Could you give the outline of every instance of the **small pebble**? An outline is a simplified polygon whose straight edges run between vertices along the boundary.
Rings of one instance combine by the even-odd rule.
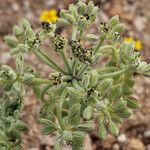
[[[146,25],[147,21],[145,17],[137,16],[134,21],[134,25],[135,25],[138,31],[140,31],[144,30],[144,29]]]
[[[129,150],[145,150],[145,147],[143,143],[140,139],[136,138],[132,138],[129,142],[128,146]]]
[[[120,147],[119,146],[116,142],[112,147],[112,150],[119,150]]]
[[[122,143],[126,142],[127,138],[125,134],[120,134],[117,139],[118,139],[118,142]]]
[[[148,146],[147,144],[146,150],[150,150],[150,143]]]
[[[13,11],[17,12],[18,11],[20,10],[20,5],[19,7],[18,3],[13,3],[12,7]]]
[[[150,138],[150,130],[148,130],[144,132],[144,137],[149,138]]]
[[[143,135],[143,139],[144,141],[143,140],[144,144],[149,145],[150,143],[150,130],[146,130],[148,131],[145,131]]]

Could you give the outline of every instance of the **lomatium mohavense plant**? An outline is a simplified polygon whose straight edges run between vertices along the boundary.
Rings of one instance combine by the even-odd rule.
[[[64,142],[72,146],[72,150],[80,150],[84,149],[84,141],[85,133],[89,131],[96,130],[100,138],[105,138],[107,131],[117,136],[119,133],[118,124],[122,122],[123,119],[128,117],[132,114],[132,110],[140,107],[139,102],[132,96],[134,83],[133,74],[137,73],[150,76],[150,65],[145,62],[140,61],[140,56],[139,52],[134,51],[135,47],[135,42],[124,42],[121,39],[121,35],[125,29],[124,25],[119,20],[118,16],[112,17],[108,23],[100,23],[97,35],[89,34],[85,34],[86,29],[90,28],[96,17],[98,7],[95,7],[92,1],[87,4],[80,1],[75,5],[71,4],[68,10],[61,10],[58,22],[59,26],[72,27],[72,36],[67,39],[58,34],[55,34],[56,24],[52,24],[48,22],[42,22],[42,30],[37,34],[34,33],[29,23],[25,18],[22,22],[23,28],[21,28],[15,25],[13,29],[13,36],[6,36],[5,41],[11,49],[10,54],[15,56],[16,70],[6,65],[1,65],[0,70],[0,85],[4,88],[4,93],[1,99],[0,110],[0,149],[8,150],[19,149],[21,144],[21,140],[20,131],[27,130],[27,126],[20,120],[22,108],[24,104],[25,86],[32,88],[36,95],[43,103],[40,113],[37,119],[39,123],[44,125],[43,134],[56,134],[57,138],[54,148],[56,150],[61,150]],[[49,78],[43,78],[40,74],[33,71],[32,66],[26,65],[24,61],[24,54],[33,53],[43,62],[55,71],[49,75]],[[41,45],[46,38],[51,38],[53,49],[58,53],[63,60],[66,68],[62,67],[42,50],[41,49]],[[103,56],[108,56],[109,60],[104,67],[95,68],[94,65],[98,63]],[[90,47],[85,47],[85,41],[91,42]],[[66,56],[66,49],[70,49],[70,55]]]

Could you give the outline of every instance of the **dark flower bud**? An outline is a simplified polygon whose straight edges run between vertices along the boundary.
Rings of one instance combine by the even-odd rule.
[[[59,73],[55,72],[57,73],[52,73],[49,75],[49,79],[53,82],[54,85],[57,85],[61,83],[62,82],[61,78],[62,80],[62,76],[61,73]]]
[[[58,52],[64,49],[66,45],[67,41],[64,37],[62,37],[59,35],[55,35],[54,39],[53,40],[53,44],[54,50]]]
[[[41,24],[43,29],[46,29],[44,30],[49,31],[51,28],[51,24],[48,22],[42,22]]]
[[[92,57],[92,53],[91,49],[85,49],[81,43],[82,42],[76,41],[71,41],[70,43],[72,52],[74,56],[78,58],[81,62],[89,62],[89,64],[92,60],[92,59],[91,55]]]

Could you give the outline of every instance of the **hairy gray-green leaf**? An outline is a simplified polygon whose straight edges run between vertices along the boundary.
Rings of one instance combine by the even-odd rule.
[[[72,144],[73,139],[73,135],[71,131],[64,130],[63,133],[63,138],[67,143],[68,144]]]
[[[83,144],[85,136],[85,134],[83,132],[79,131],[74,131],[73,134],[73,147],[79,147],[80,149],[83,148]],[[74,148],[74,150],[75,150],[75,149]]]
[[[112,17],[109,21],[109,27],[112,28],[119,23],[119,18],[117,14],[116,16]]]
[[[101,81],[97,88],[100,93],[101,93],[102,97],[106,96],[108,93],[108,91],[109,93],[112,86],[113,80],[111,79],[105,79]]]
[[[109,124],[109,130],[112,134],[117,135],[119,134],[119,130],[118,127],[114,122],[110,121]]]
[[[93,108],[91,106],[87,106],[89,107],[86,107],[83,113],[83,117],[86,119],[90,119],[92,117],[93,113]]]
[[[14,48],[18,46],[19,42],[18,41],[15,37],[10,35],[11,36],[5,36],[4,39],[6,43],[10,48]]]
[[[33,89],[33,91],[36,96],[36,97],[40,99],[41,97],[41,89],[36,86],[34,86]]]
[[[60,138],[58,139],[57,139],[54,146],[54,150],[62,150],[62,139]]]
[[[80,112],[81,104],[75,104],[70,108],[68,116],[68,121],[70,125],[75,125],[79,124],[80,120]]]
[[[127,103],[127,106],[132,109],[140,108],[140,104],[135,98],[131,97],[130,97],[126,99]]]
[[[124,109],[126,107],[127,103],[125,100],[120,100],[114,104],[114,108],[116,111]]]
[[[82,131],[89,131],[93,129],[93,121],[86,121],[86,122],[81,124],[77,126],[77,130]]]
[[[106,127],[105,127],[103,122],[100,122],[98,128],[98,136],[103,139],[106,137],[107,132]]]

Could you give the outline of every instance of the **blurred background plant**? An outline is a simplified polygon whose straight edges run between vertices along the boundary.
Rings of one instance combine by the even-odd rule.
[[[101,140],[97,137],[95,133],[91,133],[90,136],[87,136],[85,141],[87,148],[86,146],[85,150],[113,149],[115,150],[124,149],[133,150],[131,149],[139,150],[150,149],[150,79],[145,77],[140,77],[135,74],[135,79],[137,82],[135,88],[135,93],[136,98],[142,102],[142,108],[135,113],[128,119],[123,123],[121,128],[121,132],[118,138],[108,135],[105,140]],[[101,22],[107,21],[111,16],[115,15],[119,15],[121,19],[125,24],[128,30],[124,33],[123,38],[128,37],[132,40],[131,37],[137,42],[137,49],[142,49],[141,54],[142,52],[141,58],[149,63],[150,61],[149,56],[150,58],[150,31],[149,27],[150,23],[150,5],[149,0],[94,0],[95,4],[99,6],[100,8],[97,19],[91,29],[90,33],[97,33],[97,28]],[[44,12],[45,10],[49,12],[49,11],[54,10],[58,12],[53,14],[59,14],[60,9],[64,8],[68,8],[69,4],[77,1],[73,0],[31,0],[22,0],[24,1],[16,0],[0,0],[1,3],[0,8],[0,43],[1,47],[0,54],[0,63],[6,63],[14,67],[14,60],[10,57],[9,53],[9,49],[3,41],[3,36],[11,33],[12,27],[15,24],[20,24],[21,17],[26,17],[34,28],[36,33],[38,33],[40,25],[40,17]],[[41,104],[33,95],[31,91],[28,91],[25,103],[25,107],[22,116],[22,120],[26,122],[30,129],[28,133],[23,134],[23,146],[24,150],[35,150],[52,149],[55,141],[55,137],[51,136],[42,136],[40,129],[41,128],[36,122],[36,116],[40,109]],[[40,70],[45,77],[52,71],[46,66],[41,63],[32,55],[26,55],[25,59],[27,60],[29,64],[32,63],[36,69]],[[48,41],[45,41],[45,47],[46,51],[62,65],[62,63],[59,59],[58,55],[53,51],[51,49]],[[65,28],[65,29],[60,27],[57,32],[61,32],[63,36],[67,37],[70,34],[70,30]],[[57,15],[50,14],[53,16],[53,21],[57,20]],[[104,58],[101,63],[105,63],[106,58]],[[84,43],[88,46],[89,43]],[[142,48],[140,47],[142,42]]]

